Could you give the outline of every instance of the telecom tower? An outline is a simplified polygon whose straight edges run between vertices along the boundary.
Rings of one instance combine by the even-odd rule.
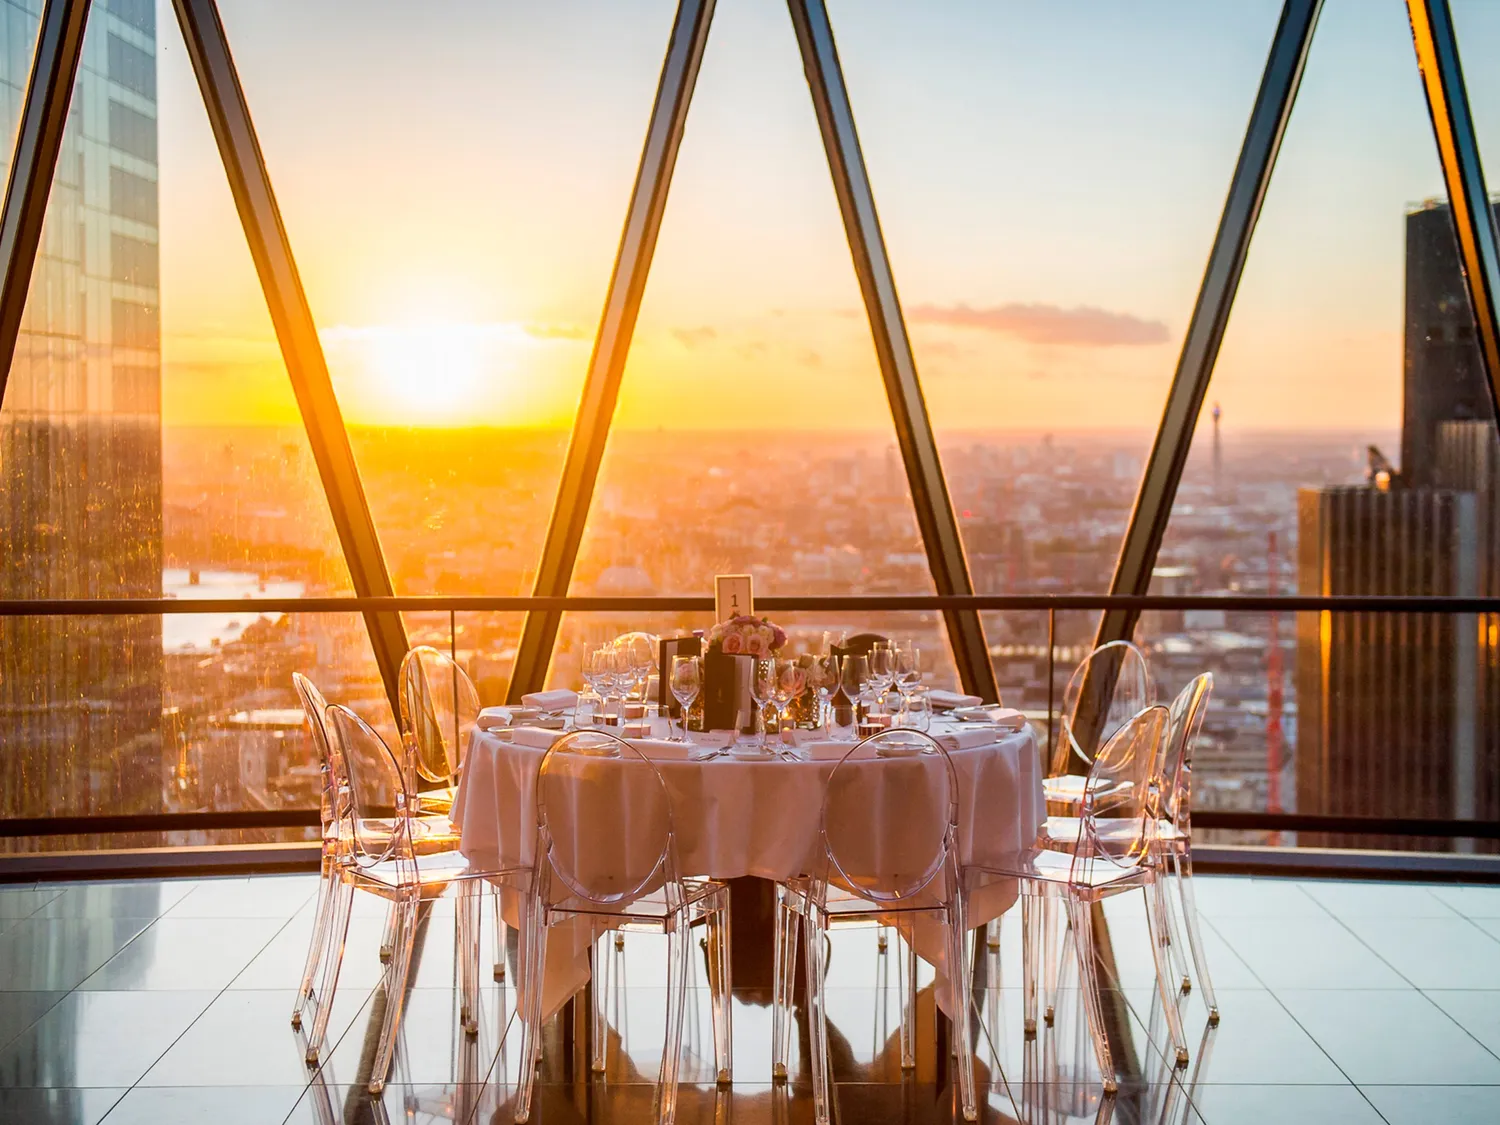
[[[1215,403],[1212,409],[1213,435],[1213,491],[1216,499],[1222,499],[1222,455],[1220,429],[1221,408],[1219,404]]]

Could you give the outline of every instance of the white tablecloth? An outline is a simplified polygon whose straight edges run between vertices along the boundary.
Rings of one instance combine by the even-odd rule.
[[[680,758],[654,759],[669,791],[680,873],[724,879],[750,875],[777,880],[824,869],[819,830],[825,782],[845,744],[804,747],[813,760],[746,761],[727,756],[697,763]],[[1031,845],[1046,817],[1037,744],[1029,729],[983,745],[951,752],[959,787],[958,847],[960,864],[1000,865]],[[451,815],[461,832],[461,850],[474,865],[493,869],[533,863],[536,838],[536,782],[544,749],[505,740],[497,734],[476,730],[466,758]],[[593,936],[585,926],[549,934],[543,1008],[553,1012],[589,979],[588,952]],[[977,927],[1008,909],[1019,893],[1015,884],[996,884],[970,903],[969,925]],[[945,975],[944,936],[939,926],[917,927],[918,953]]]

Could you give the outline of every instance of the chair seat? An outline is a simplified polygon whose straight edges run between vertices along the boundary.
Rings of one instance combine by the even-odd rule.
[[[459,845],[459,832],[447,816],[424,815],[413,818],[411,822],[414,849],[419,856],[447,852],[456,852]],[[361,820],[358,835],[361,843],[367,847],[378,846],[381,841],[389,841],[395,830],[396,821],[392,818],[366,818]]]
[[[1041,832],[1048,844],[1069,852],[1076,847],[1081,831],[1081,821],[1078,817],[1060,816],[1050,816]],[[1138,820],[1121,818],[1100,818],[1094,822],[1100,841],[1107,847],[1116,843],[1123,846],[1135,840],[1139,834],[1140,826]],[[1185,835],[1168,820],[1158,820],[1157,836],[1160,841],[1170,842],[1185,839]]]
[[[445,816],[451,813],[456,793],[456,785],[418,793],[416,809],[419,815],[440,814]]]
[[[1012,867],[1000,868],[976,867],[965,868],[964,874],[970,892],[996,878],[1029,880],[1033,882],[1075,888],[1075,893],[1089,889],[1113,892],[1133,888],[1144,884],[1152,878],[1151,868],[1137,864],[1117,864],[1105,859],[1096,859],[1076,866],[1072,853],[1044,848],[1032,848],[1020,854]]]
[[[920,894],[892,902],[866,897],[839,884],[829,883],[823,905],[827,926],[877,923],[883,916],[910,911],[942,910],[944,906],[942,891],[943,879],[940,873]],[[785,892],[780,899],[791,910],[801,914],[805,896],[813,894],[820,881],[800,876],[784,883]]]
[[[550,912],[619,919],[622,925],[636,924],[651,928],[663,923],[673,912],[667,900],[664,889],[658,888],[628,901],[617,904],[601,903],[579,896],[569,896],[549,905]],[[728,887],[725,883],[707,879],[685,878],[680,881],[684,892],[683,906],[688,909],[690,918],[697,918],[708,909],[713,909],[727,901]]]

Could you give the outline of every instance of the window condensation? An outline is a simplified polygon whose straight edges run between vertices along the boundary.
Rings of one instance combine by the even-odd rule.
[[[123,299],[115,298],[112,307],[112,341],[115,347],[123,347],[155,350],[159,348],[160,333],[159,324],[159,310],[156,306]]]
[[[111,233],[111,276],[113,280],[152,289],[159,287],[159,264],[158,249],[155,244],[118,233]]]

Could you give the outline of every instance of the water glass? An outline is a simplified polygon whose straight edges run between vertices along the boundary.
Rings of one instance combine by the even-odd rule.
[[[750,681],[750,695],[756,706],[756,725],[759,736],[758,746],[764,751],[766,738],[765,707],[775,697],[777,676],[775,659],[753,659]]]
[[[839,691],[847,703],[850,713],[848,724],[838,723],[834,738],[838,741],[853,741],[857,730],[859,700],[869,680],[869,659],[863,655],[846,655],[840,663]]]
[[[926,687],[917,686],[905,692],[903,712],[898,718],[897,725],[926,732],[930,730],[933,712]]]

